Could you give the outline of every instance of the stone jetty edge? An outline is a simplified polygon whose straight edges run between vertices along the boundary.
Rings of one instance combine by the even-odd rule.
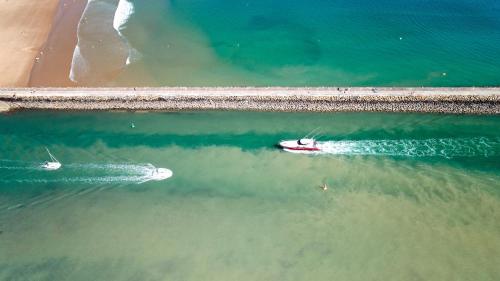
[[[331,87],[327,88],[241,87],[230,88],[204,87],[167,87],[163,88],[24,88],[0,89],[0,111],[31,110],[68,110],[89,111],[112,110],[149,111],[181,111],[214,110],[271,111],[296,112],[415,112],[469,114],[500,114],[500,87],[490,88],[373,88],[370,87],[344,88]]]

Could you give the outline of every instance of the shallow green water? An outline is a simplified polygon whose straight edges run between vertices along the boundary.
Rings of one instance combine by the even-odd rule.
[[[79,47],[73,66],[74,79],[81,85],[142,86],[499,86],[500,79],[500,2],[496,0],[394,0],[339,0],[335,1],[319,0],[148,0],[92,0],[80,24]]]
[[[305,113],[252,113],[218,112],[196,113],[79,113],[24,112],[0,117],[0,280],[499,280],[500,273],[500,117],[365,113],[315,114]],[[280,140],[304,135],[317,127],[328,153],[317,155],[290,154],[273,147]],[[61,170],[53,172],[40,171],[36,166],[46,158],[45,145],[64,163]],[[162,182],[145,181],[150,171],[146,163],[171,169],[175,176]],[[325,192],[318,187],[326,182],[330,188]]]

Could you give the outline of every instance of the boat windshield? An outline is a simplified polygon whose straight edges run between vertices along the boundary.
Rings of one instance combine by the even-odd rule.
[[[311,143],[311,140],[309,139],[299,139],[298,142],[299,145],[307,145]]]

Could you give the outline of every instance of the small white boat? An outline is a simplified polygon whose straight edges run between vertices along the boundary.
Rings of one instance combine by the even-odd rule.
[[[310,152],[319,151],[321,150],[317,142],[314,138],[301,138],[303,139],[295,140],[290,140],[280,141],[279,146],[283,148],[283,150],[291,152]]]
[[[52,155],[48,149],[47,147],[46,149],[50,157],[50,161],[48,161],[44,162],[41,166],[42,169],[49,170],[56,170],[58,169],[62,166],[60,162]]]
[[[164,180],[168,178],[172,177],[173,173],[171,170],[164,168],[154,168],[149,178],[151,179],[149,180],[159,181]]]

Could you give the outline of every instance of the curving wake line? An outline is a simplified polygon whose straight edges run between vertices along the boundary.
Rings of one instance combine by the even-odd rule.
[[[39,170],[40,168],[40,163],[32,162],[28,162],[18,161],[14,160],[0,159],[0,171],[3,170]]]
[[[345,155],[370,155],[393,156],[420,157],[442,157],[446,158],[461,157],[490,157],[500,155],[500,138],[493,138],[479,137],[477,138],[452,138],[430,139],[412,139],[390,140],[363,140],[341,141],[318,141],[317,146],[322,150],[317,152],[308,152],[308,154],[322,154]]]
[[[145,164],[127,164],[113,163],[109,164],[101,163],[74,163],[72,164],[68,164],[64,165],[64,168],[72,170],[79,170],[99,172],[102,171],[110,173],[119,173],[136,174],[140,175],[149,173],[155,169],[155,166],[149,163]]]
[[[58,171],[49,172],[42,169],[39,163],[17,161],[5,160],[0,160],[0,173],[4,170],[19,170],[12,175],[0,178],[0,183],[86,183],[90,184],[107,183],[142,183],[154,180],[159,180],[158,171],[162,171],[166,169],[158,169],[151,164],[120,164],[84,163],[66,164]],[[164,176],[162,179],[168,178]]]
[[[102,177],[65,177],[48,179],[46,178],[40,178],[18,179],[4,180],[0,180],[0,182],[5,183],[86,183],[90,184],[105,183],[123,183],[127,182],[138,183],[142,183],[146,182],[150,180],[148,176],[106,176]]]

